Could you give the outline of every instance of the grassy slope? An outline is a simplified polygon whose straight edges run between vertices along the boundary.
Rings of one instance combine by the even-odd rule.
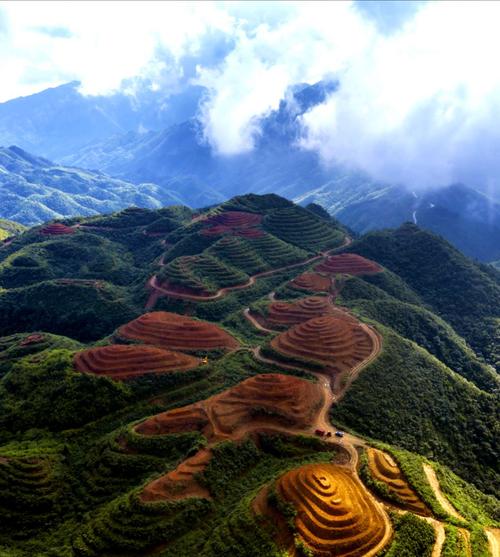
[[[477,264],[468,259],[444,240],[411,224],[407,224],[394,231],[386,231],[370,233],[354,243],[350,249],[380,263],[401,277],[420,297],[430,308],[447,321],[469,342],[475,351],[491,363],[496,363],[498,348],[492,340],[499,325],[500,313],[500,274],[490,266]]]
[[[405,292],[392,289],[393,296],[362,278],[354,277],[345,282],[338,302],[352,309],[360,316],[371,319],[391,328],[404,337],[415,342],[462,376],[472,381],[480,388],[492,392],[500,388],[500,383],[498,375],[491,367],[481,362],[475,354],[466,343],[447,322],[421,305],[400,301],[406,299]],[[379,285],[385,282],[380,279],[383,274],[378,277]]]
[[[0,219],[0,241],[10,236],[14,236],[19,234],[26,230],[26,227],[22,224],[5,219]]]
[[[463,477],[475,483],[486,492],[496,493],[500,487],[500,476],[497,440],[500,422],[498,397],[480,390],[453,372],[422,348],[398,335],[388,328],[379,327],[384,338],[383,351],[376,361],[369,365],[353,384],[341,402],[332,409],[332,420],[348,426],[359,433],[416,451],[430,458],[446,463]]]

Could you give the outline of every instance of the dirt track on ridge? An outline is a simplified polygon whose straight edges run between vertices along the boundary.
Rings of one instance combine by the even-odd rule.
[[[151,291],[145,307],[148,310],[152,309],[156,303],[159,297],[166,296],[193,301],[211,301],[219,299],[231,291],[245,289],[253,285],[257,279],[276,274],[290,269],[307,265],[315,261],[322,259],[335,252],[349,245],[353,241],[350,237],[346,235],[342,244],[336,248],[321,253],[306,260],[253,275],[249,279],[246,283],[238,285],[226,287],[218,290],[215,294],[207,296],[182,293],[162,287],[158,282],[157,275],[153,275],[147,282],[147,286]],[[164,266],[164,256],[159,261],[159,266]]]

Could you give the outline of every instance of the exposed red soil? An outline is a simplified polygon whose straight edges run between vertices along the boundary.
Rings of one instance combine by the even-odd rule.
[[[236,211],[225,211],[204,219],[204,228],[201,232],[205,235],[218,235],[231,232],[240,235],[245,235],[249,233],[243,231],[259,225],[262,219],[261,215],[251,213]],[[255,231],[256,234],[264,235],[259,231]],[[250,235],[250,237],[260,237],[258,236],[254,236]]]
[[[224,211],[222,212],[207,218],[204,222],[204,224],[213,225],[220,225],[235,229],[252,227],[258,225],[262,220],[262,215],[240,211]]]
[[[89,373],[106,376],[119,380],[125,380],[151,373],[156,374],[177,371],[185,371],[197,367],[200,363],[199,359],[177,352],[166,350],[152,346],[136,345],[113,345],[88,349],[75,354],[74,361],[75,368],[81,372]]]
[[[144,314],[138,318],[122,326],[118,331],[120,337],[136,340],[153,345],[174,350],[189,351],[224,349],[234,349],[238,347],[238,342],[230,335],[216,325],[204,321],[200,321],[178,314],[167,312],[153,312]]]
[[[295,377],[279,374],[261,374],[250,378],[218,395],[212,397],[203,402],[158,414],[137,425],[135,431],[143,435],[160,435],[185,431],[201,431],[209,441],[222,438],[239,439],[251,430],[285,426],[290,428],[305,429],[312,427],[324,399],[323,390],[320,384]]]
[[[390,522],[378,503],[373,499],[355,475],[346,468],[332,464],[310,464],[287,472],[277,480],[276,487],[279,494],[296,508],[297,513],[294,519],[295,527],[299,536],[313,552],[315,556],[328,557],[366,557],[375,555],[389,542],[391,534]]]
[[[199,451],[193,456],[188,458],[179,464],[176,469],[147,484],[141,494],[140,499],[144,502],[160,501],[170,499],[178,499],[192,497],[210,498],[209,492],[196,481],[195,474],[202,472],[212,457],[212,451],[208,448],[204,448]]]
[[[45,340],[45,336],[41,334],[31,334],[23,339],[20,343],[20,346],[25,346],[35,344],[37,344]]]
[[[44,235],[62,235],[71,234],[75,232],[74,228],[65,225],[61,223],[54,223],[47,226],[40,230],[40,233]]]
[[[322,385],[292,376],[277,374],[262,374],[250,378],[231,388],[202,402],[158,414],[138,424],[134,429],[138,433],[147,436],[161,435],[199,430],[211,444],[224,439],[238,440],[255,431],[286,431],[290,428],[301,430],[313,427],[317,415],[325,402]],[[203,470],[211,456],[210,448],[199,451],[195,456],[182,462],[176,469],[146,485],[141,495],[142,501],[153,501],[189,497],[189,496],[208,497],[208,492],[201,487],[192,475]]]
[[[401,501],[401,507],[412,512],[426,516],[432,515],[429,510],[409,484],[403,474],[396,462],[392,458],[391,456],[377,449],[369,448],[367,451],[369,466],[371,474],[379,481],[384,483],[392,494],[396,495]]]
[[[312,292],[327,292],[331,291],[333,284],[331,277],[312,272],[305,272],[298,276],[289,283],[291,287]]]
[[[331,297],[321,296],[310,296],[291,303],[275,301],[268,306],[268,313],[265,319],[266,324],[273,326],[292,326],[306,321],[315,317],[326,315],[338,316],[342,317],[347,316],[345,312],[337,308],[333,303]]]
[[[356,275],[376,273],[381,272],[382,268],[376,263],[357,254],[349,253],[344,253],[337,255],[329,256],[322,262],[315,267],[315,270],[321,272],[335,274],[345,274]]]
[[[265,236],[265,232],[263,230],[256,228],[250,228],[246,229],[243,229],[235,231],[233,235],[251,239],[257,238],[261,238]]]
[[[271,342],[271,347],[282,355],[305,360],[309,360],[320,364],[331,373],[341,374],[356,366],[370,355],[373,349],[373,340],[363,327],[351,316],[347,314],[335,316],[330,315],[314,318],[299,324],[274,338]]]

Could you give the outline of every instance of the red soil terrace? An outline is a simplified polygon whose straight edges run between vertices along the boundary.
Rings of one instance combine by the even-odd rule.
[[[192,405],[158,414],[137,425],[135,429],[137,433],[148,436],[189,431],[200,431],[210,440],[222,438],[239,439],[249,431],[255,429],[268,428],[273,426],[304,429],[312,426],[323,403],[324,397],[321,385],[297,377],[278,374],[261,374],[250,378],[218,395]]]
[[[268,307],[268,313],[264,321],[271,326],[292,326],[303,322],[313,318],[325,315],[339,315],[343,316],[344,312],[335,307],[332,302],[331,298],[323,296],[310,296],[291,303],[278,301],[271,303]]]
[[[277,374],[262,374],[250,378],[220,394],[198,403],[158,414],[140,423],[134,429],[140,435],[151,436],[200,430],[210,443],[223,439],[239,440],[255,430],[264,431],[276,429],[287,431],[296,428],[300,430],[313,427],[318,413],[325,403],[322,385],[292,376]],[[212,456],[209,447],[184,461],[173,471],[147,484],[141,495],[142,501],[155,501],[193,496],[202,497],[209,497],[209,493],[198,484],[193,476],[197,472],[202,471]]]
[[[261,238],[265,236],[265,232],[263,230],[256,228],[246,228],[248,229],[243,229],[235,231],[233,235],[251,239],[257,238]]]
[[[208,448],[203,448],[193,456],[188,458],[179,464],[176,469],[157,479],[146,485],[140,496],[141,501],[145,502],[160,501],[168,499],[179,499],[189,497],[195,497],[210,498],[208,490],[202,487],[195,479],[195,475],[202,472],[212,457],[212,451]]]
[[[271,342],[271,347],[282,355],[318,363],[333,373],[342,373],[351,369],[370,356],[373,349],[373,343],[372,339],[361,325],[351,316],[346,314],[341,316],[334,316],[330,315],[314,318],[297,325],[274,338]]]
[[[229,232],[233,232],[239,235],[246,235],[243,231],[259,225],[262,219],[262,215],[238,211],[225,211],[204,219],[204,228],[202,233],[206,235],[217,235]],[[260,236],[252,236],[256,238]]]
[[[389,541],[391,529],[387,519],[380,508],[369,495],[364,487],[353,473],[340,466],[322,463],[306,465],[288,472],[279,478],[275,485],[280,496],[294,506],[297,512],[294,522],[298,534],[316,556],[327,557],[366,557],[375,555]]]
[[[141,341],[145,343],[174,350],[189,351],[224,349],[234,349],[238,347],[238,342],[229,334],[217,326],[208,322],[195,320],[185,316],[162,311],[147,313],[121,327],[118,331],[118,335],[123,338]]]
[[[331,277],[324,276],[313,272],[305,272],[298,276],[289,283],[294,288],[305,290],[312,292],[329,292],[332,288],[332,281]]]
[[[397,496],[401,502],[401,506],[406,510],[427,516],[431,515],[429,510],[409,484],[397,464],[390,455],[374,448],[369,448],[367,452],[370,471],[376,480],[384,483],[392,494]]]
[[[20,343],[21,346],[26,346],[40,343],[41,342],[45,339],[44,335],[40,334],[31,334],[23,339]]]
[[[40,233],[44,235],[62,235],[71,234],[75,232],[73,228],[65,225],[61,223],[54,223],[47,226],[40,230]]]
[[[78,352],[74,358],[74,365],[77,371],[106,376],[119,380],[124,380],[152,373],[156,374],[177,371],[185,371],[196,367],[201,363],[198,359],[182,353],[157,348],[152,346],[134,345],[113,345],[95,348]]]
[[[342,253],[344,254],[334,255],[329,257],[315,267],[315,270],[321,272],[335,274],[347,274],[356,275],[376,273],[381,272],[382,268],[376,263],[357,254],[349,253]]]

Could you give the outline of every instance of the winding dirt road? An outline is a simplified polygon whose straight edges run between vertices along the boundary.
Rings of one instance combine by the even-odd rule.
[[[465,520],[457,511],[451,504],[442,492],[434,469],[430,465],[425,463],[423,466],[424,472],[430,485],[432,488],[437,499],[439,503],[448,514],[457,519],[463,521]]]
[[[163,287],[158,281],[157,275],[153,275],[147,282],[147,287],[151,290],[151,294],[146,304],[145,309],[149,310],[153,308],[159,297],[166,296],[193,301],[211,301],[219,299],[229,292],[237,290],[245,289],[253,285],[257,279],[269,276],[294,268],[304,266],[319,260],[339,251],[352,243],[352,239],[346,235],[342,244],[337,247],[318,254],[306,260],[292,264],[262,272],[251,276],[246,283],[238,285],[226,287],[218,290],[215,294],[209,295],[201,295],[182,293]],[[160,266],[164,266],[164,257],[162,257],[159,263]]]
[[[485,530],[490,546],[490,550],[492,557],[500,557],[500,529],[494,529],[490,528]]]

